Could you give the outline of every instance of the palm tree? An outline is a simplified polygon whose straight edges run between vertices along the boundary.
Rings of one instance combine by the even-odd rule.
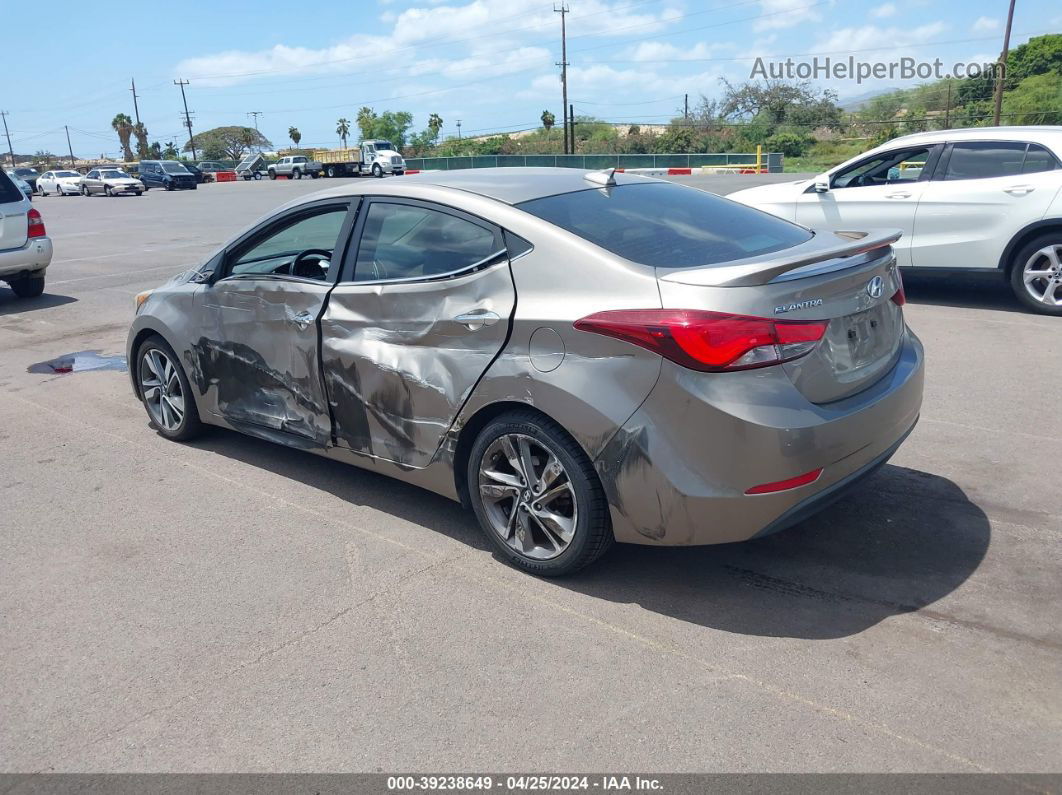
[[[443,120],[436,112],[429,115],[428,127],[431,131],[433,141],[437,141],[441,127],[443,126]]]
[[[336,131],[342,140],[343,148],[347,148],[347,140],[350,130],[350,121],[345,118],[340,118],[337,122],[337,126]]]
[[[292,141],[295,147],[297,147],[301,139],[301,134],[296,127],[292,126],[293,127],[289,127],[288,133],[289,137]]]
[[[126,114],[119,112],[112,121],[112,127],[118,134],[123,152],[124,160],[129,161],[134,160],[134,156],[130,148],[130,139],[134,129],[132,119]]]
[[[148,159],[150,155],[148,136],[149,135],[145,125],[141,121],[133,126],[133,134],[137,140],[137,154],[140,159]]]
[[[551,128],[555,125],[555,116],[549,110],[544,110],[541,115],[541,120],[543,128],[546,130],[548,139]]]

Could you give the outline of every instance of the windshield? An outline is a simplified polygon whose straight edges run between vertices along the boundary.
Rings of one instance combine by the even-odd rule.
[[[394,150],[394,146],[388,141],[384,140],[379,140],[373,142],[378,150]]]
[[[118,170],[106,170],[101,172],[101,178],[107,179],[130,178],[129,175],[122,171]]]
[[[57,171],[53,173],[55,177],[80,177],[79,173],[72,171]]]
[[[14,170],[19,176],[26,177],[32,177],[39,176],[39,173],[35,169],[31,168],[18,168]]]
[[[631,261],[655,267],[683,267],[711,265],[765,254],[794,246],[811,239],[812,233],[805,228],[710,193],[671,183],[656,182],[624,185],[608,189],[590,189],[527,201],[515,206]]]
[[[180,163],[169,161],[171,162],[163,162],[162,166],[165,172],[171,174],[185,174],[190,173]]]

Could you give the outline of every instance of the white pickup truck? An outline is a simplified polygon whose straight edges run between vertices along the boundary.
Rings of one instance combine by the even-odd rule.
[[[324,166],[324,173],[329,177],[356,176],[371,175],[382,178],[385,174],[400,175],[405,172],[405,161],[391,142],[383,139],[363,140],[358,147],[332,150],[316,150],[313,157]]]
[[[301,179],[304,175],[315,179],[323,174],[323,164],[303,156],[285,156],[276,163],[269,165],[267,170],[269,178],[274,180],[279,176],[284,176],[294,179]]]

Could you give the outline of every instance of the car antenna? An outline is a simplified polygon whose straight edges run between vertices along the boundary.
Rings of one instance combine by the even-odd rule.
[[[612,167],[603,170],[587,172],[583,177],[588,181],[599,185],[611,187],[617,185],[614,175],[616,168]]]

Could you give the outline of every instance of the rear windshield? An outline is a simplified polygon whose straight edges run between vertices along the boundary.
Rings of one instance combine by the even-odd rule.
[[[5,172],[0,171],[0,204],[22,201],[25,197],[22,192]]]
[[[810,239],[813,234],[805,228],[712,194],[671,183],[657,182],[578,191],[524,202],[518,207],[631,261],[655,267],[684,267],[710,265],[766,254],[795,246]]]

